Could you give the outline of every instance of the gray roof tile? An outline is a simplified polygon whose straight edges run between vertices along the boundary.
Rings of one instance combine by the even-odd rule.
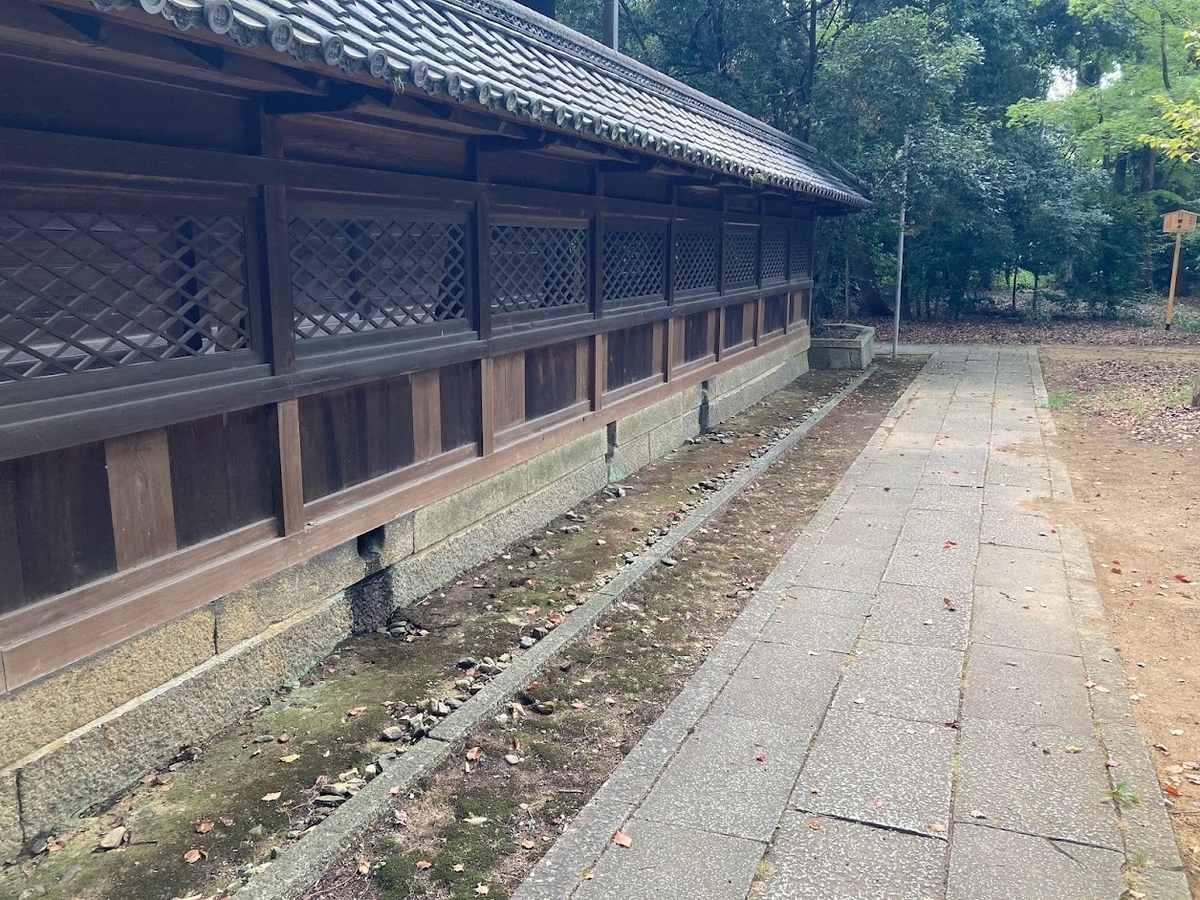
[[[413,85],[432,94],[449,93],[460,102],[484,105],[564,129],[580,131],[613,144],[628,144],[704,167],[854,207],[870,205],[858,192],[813,160],[812,148],[742,113],[509,0],[150,0],[91,0],[99,10],[139,6],[147,13],[162,15],[182,30],[203,25],[246,46],[265,44],[305,62],[321,60],[355,75],[367,72],[398,88]]]

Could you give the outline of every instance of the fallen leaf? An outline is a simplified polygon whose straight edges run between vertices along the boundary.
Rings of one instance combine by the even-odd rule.
[[[821,826],[820,822],[816,819],[809,819],[808,826],[810,829],[815,831],[820,830]]]
[[[222,817],[218,820],[221,825],[227,828],[231,827],[235,824],[233,818]]]
[[[371,866],[370,860],[364,856],[357,859],[357,870],[360,875],[365,875],[369,874]]]
[[[214,825],[213,821],[206,819],[197,824],[194,831],[199,834],[207,834],[213,829]]]
[[[457,863],[453,865],[452,870],[457,873],[465,872],[465,864],[461,863]]]
[[[632,839],[628,836],[618,829],[613,836],[613,843],[620,847],[627,848],[631,848],[632,844]]]
[[[521,761],[520,757],[515,754],[511,753],[505,755],[504,758],[507,763],[514,766],[519,764]]]
[[[401,789],[399,785],[393,785],[389,790],[389,794],[393,796],[399,795]]]
[[[761,763],[765,763],[766,759],[765,755],[760,754],[755,757],[756,761]]]
[[[532,850],[536,846],[535,842],[529,839],[525,839],[520,842],[521,847],[526,850]]]
[[[350,717],[356,717],[366,712],[368,708],[364,706],[360,706],[351,709],[347,711],[346,715]]]
[[[1114,574],[1123,574],[1123,570],[1118,566],[1114,566],[1109,570]]]
[[[487,817],[479,816],[472,816],[464,820],[465,823],[476,826],[484,824],[488,821]]]
[[[1064,749],[1067,754],[1076,754],[1081,753],[1083,748],[1078,747],[1069,745],[1064,748]]]
[[[1168,784],[1169,785],[1163,785],[1163,791],[1172,796],[1180,796],[1181,793],[1178,788]]]
[[[65,845],[64,843],[54,838],[50,838],[47,842],[46,849],[48,853],[55,853],[61,851]]]
[[[433,865],[433,863],[427,860],[423,859],[418,861],[417,861],[415,865],[418,870],[423,871],[430,869]]]
[[[1096,683],[1090,680],[1086,680],[1083,685],[1086,689],[1090,690],[1096,687]]]
[[[1191,583],[1191,579],[1182,573],[1178,573],[1173,577],[1177,580],[1183,583]]]
[[[481,747],[476,746],[470,748],[466,753],[466,759],[470,761],[477,761],[483,757],[484,753]]]
[[[290,754],[279,758],[280,762],[287,763],[292,763],[300,758],[300,754]]]
[[[582,880],[593,880],[595,876],[594,871],[590,867],[586,867],[583,872],[582,876]]]
[[[946,826],[940,823],[934,822],[928,824],[928,829],[933,832],[938,833],[944,833],[946,830]]]
[[[957,546],[957,542],[951,540],[947,540],[942,547],[943,550],[949,550]]]
[[[988,817],[980,810],[976,809],[972,809],[969,814],[972,818],[981,819],[985,819]]]
[[[520,739],[518,737],[514,736],[511,741],[512,749],[515,751],[520,751],[521,747]]]
[[[489,886],[485,884],[481,883],[476,885],[474,889],[473,889],[475,893],[481,895],[485,895],[489,893]]]
[[[183,859],[188,865],[196,863],[206,855],[201,849],[191,849],[184,854]]]
[[[272,792],[265,795],[261,798],[262,801],[267,802],[272,802],[278,800],[281,796],[281,792]]]

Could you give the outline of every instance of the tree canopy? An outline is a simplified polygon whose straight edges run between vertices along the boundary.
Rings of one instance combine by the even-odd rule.
[[[1134,292],[1162,287],[1169,251],[1158,229],[1158,215],[1191,199],[1200,169],[1200,0],[933,0],[923,3],[889,0],[621,0],[621,50],[818,147],[858,176],[876,203],[867,213],[821,222],[815,264],[818,299],[827,311],[852,296],[864,312],[884,312],[896,285],[894,253],[903,171],[907,171],[909,222],[905,301],[915,314],[958,313],[997,294],[995,281],[1024,270],[1040,282],[1051,278],[1063,296],[1109,314]],[[559,0],[560,19],[598,38],[601,29],[599,0]]]

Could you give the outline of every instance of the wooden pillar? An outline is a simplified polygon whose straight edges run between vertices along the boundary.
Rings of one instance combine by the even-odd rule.
[[[274,375],[287,374],[295,369],[295,344],[290,252],[286,190],[282,184],[262,185],[260,230],[263,285],[261,293],[267,304],[264,316],[267,358],[271,362]],[[278,158],[284,155],[278,117],[268,115],[260,109],[259,118],[260,151],[263,156]]]
[[[480,405],[479,414],[480,436],[480,455],[486,456],[494,452],[496,424],[495,414],[496,398],[496,387],[494,375],[494,360],[486,357],[480,360]]]
[[[602,333],[592,336],[592,391],[591,406],[594,411],[602,410],[607,371],[607,354],[606,335]]]

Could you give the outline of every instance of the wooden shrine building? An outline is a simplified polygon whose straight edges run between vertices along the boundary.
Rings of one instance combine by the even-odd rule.
[[[813,216],[847,213],[868,203],[814,158],[811,148],[508,0],[3,0],[0,20],[0,857],[230,721],[353,631],[364,629],[660,453],[787,382],[805,369]]]

